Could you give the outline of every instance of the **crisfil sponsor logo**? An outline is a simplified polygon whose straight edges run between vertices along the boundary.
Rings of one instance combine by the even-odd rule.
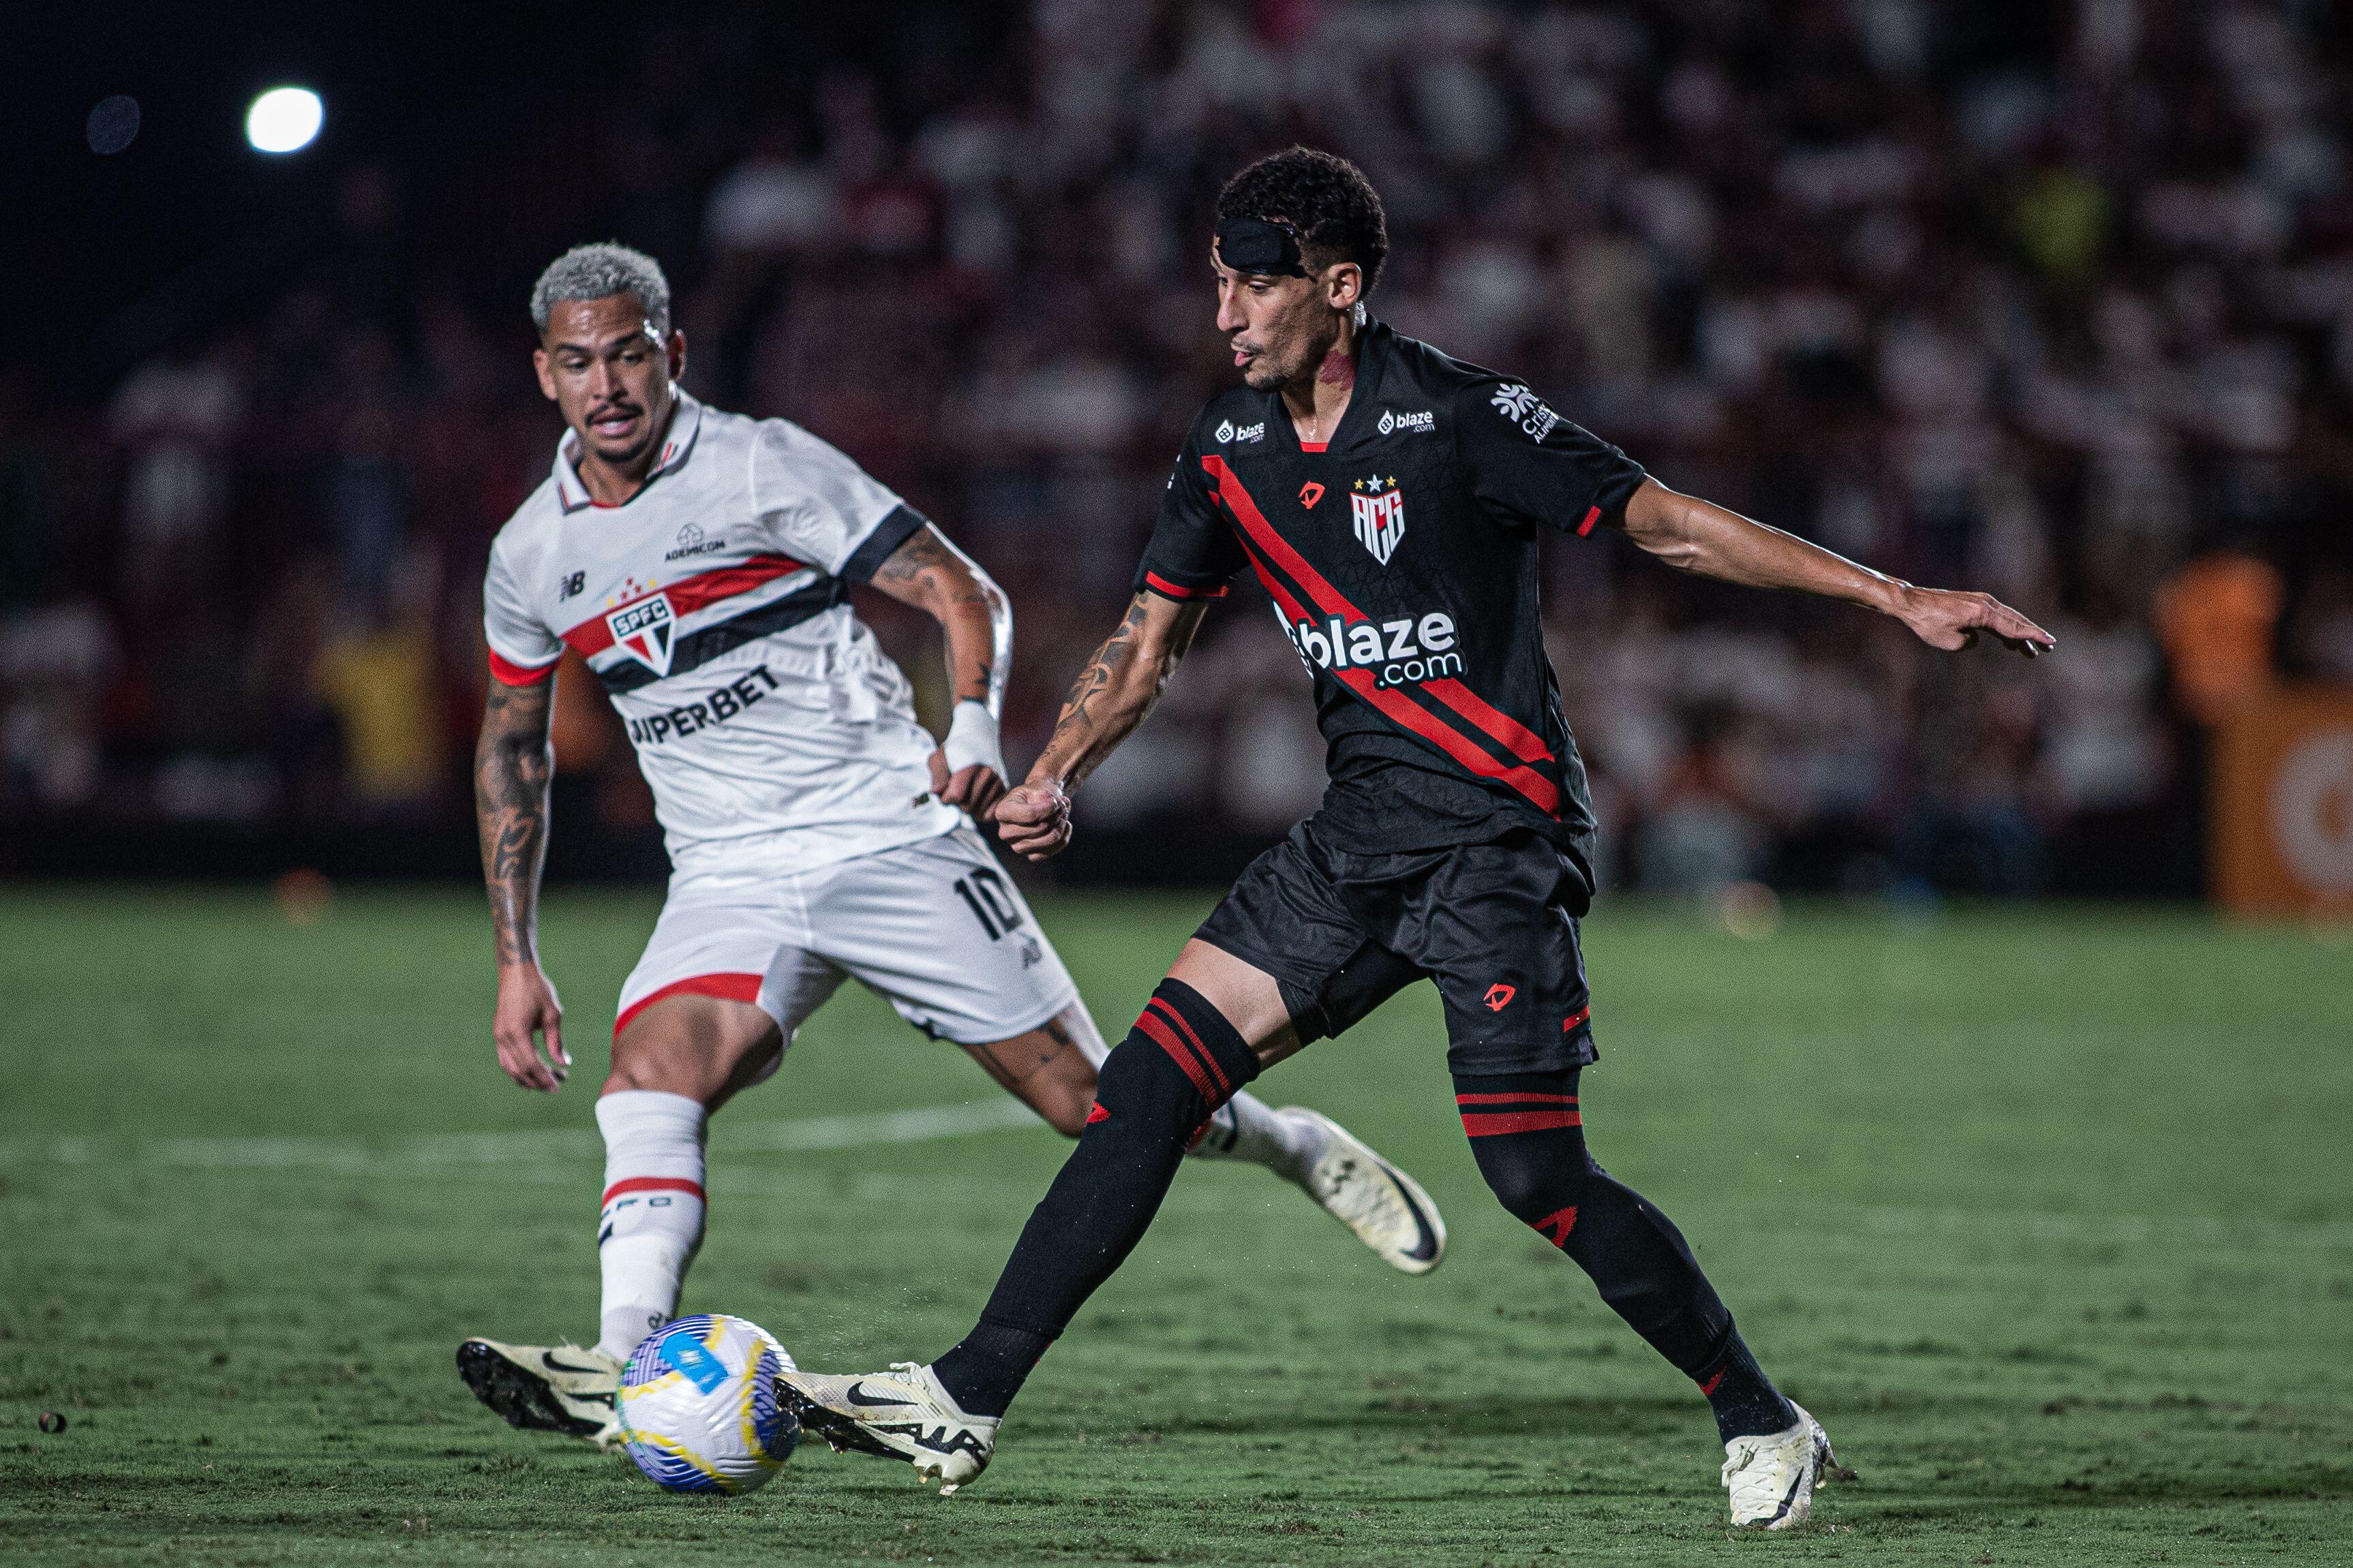
[[[1214,433],[1215,440],[1221,445],[1258,442],[1263,438],[1266,427],[1265,421],[1245,426],[1237,426],[1229,420],[1221,422]]]
[[[1491,405],[1508,420],[1517,425],[1523,432],[1540,443],[1562,421],[1537,395],[1524,384],[1510,384],[1498,388],[1491,396]]]
[[[681,527],[677,536],[675,547],[666,552],[663,558],[665,562],[723,552],[727,547],[724,537],[707,539],[702,530],[696,524],[690,522]]]
[[[1320,622],[1284,622],[1284,630],[1304,663],[1314,669],[1335,670],[1356,668],[1370,670],[1378,687],[1396,687],[1463,674],[1464,663],[1456,647],[1459,636],[1451,616],[1441,611],[1378,622],[1366,618],[1345,621],[1335,615]]]
[[[1377,423],[1378,432],[1384,436],[1398,433],[1434,433],[1434,410],[1409,411],[1384,410]]]

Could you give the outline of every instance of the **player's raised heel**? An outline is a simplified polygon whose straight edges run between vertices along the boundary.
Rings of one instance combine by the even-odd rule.
[[[461,1344],[457,1353],[458,1371],[480,1401],[517,1429],[554,1431],[610,1448],[621,1442],[614,1408],[622,1370],[620,1363],[598,1352],[567,1344],[555,1347],[513,1345],[471,1338]]]
[[[944,1497],[977,1477],[991,1460],[999,1419],[965,1414],[926,1365],[903,1362],[884,1373],[832,1375],[789,1369],[778,1374],[778,1390],[784,1405],[797,1416],[804,1429],[819,1436],[837,1451],[857,1452],[910,1462],[923,1480],[937,1483]]]
[[[1729,1492],[1733,1525],[1779,1531],[1803,1523],[1810,1515],[1814,1488],[1840,1474],[1826,1432],[1810,1414],[1791,1401],[1799,1419],[1791,1427],[1776,1434],[1736,1437],[1727,1442],[1722,1479]]]
[[[1282,1120],[1310,1124],[1324,1144],[1300,1181],[1310,1195],[1392,1267],[1411,1276],[1429,1273],[1443,1260],[1448,1234],[1436,1205],[1419,1184],[1329,1117],[1309,1108],[1293,1106],[1274,1112]]]

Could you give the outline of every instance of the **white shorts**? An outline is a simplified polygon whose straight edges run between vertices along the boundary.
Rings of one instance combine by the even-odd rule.
[[[1016,888],[968,824],[942,835],[788,875],[708,872],[676,875],[645,952],[622,989],[616,1035],[642,1009],[667,995],[693,994],[755,1003],[776,1020],[788,1047],[796,1030],[850,974],[884,997],[909,1023],[934,1037],[966,1045],[1001,1041],[1043,1025],[1077,999],[1074,984]]]

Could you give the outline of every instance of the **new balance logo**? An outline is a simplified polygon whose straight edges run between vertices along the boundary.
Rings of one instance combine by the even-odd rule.
[[[1577,1209],[1572,1205],[1530,1222],[1531,1226],[1556,1247],[1564,1247],[1577,1221]]]
[[[1510,1004],[1516,994],[1515,987],[1507,984],[1498,983],[1490,986],[1482,999],[1484,1005],[1492,1012],[1498,1012]]]

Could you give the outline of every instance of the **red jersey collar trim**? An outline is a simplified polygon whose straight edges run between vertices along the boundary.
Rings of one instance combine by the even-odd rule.
[[[681,388],[673,388],[673,412],[661,454],[638,494],[663,475],[684,466],[691,457],[699,438],[704,405]],[[575,468],[580,445],[575,433],[567,428],[559,441],[552,470],[560,509],[565,515],[605,504],[594,501]]]

